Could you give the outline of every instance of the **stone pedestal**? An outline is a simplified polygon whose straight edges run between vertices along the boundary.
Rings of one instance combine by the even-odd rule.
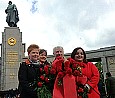
[[[25,48],[25,44],[22,44],[22,32],[19,31],[21,30],[17,27],[5,27],[4,32],[2,32],[2,51],[1,55],[2,59],[2,63],[1,78],[1,90],[3,90],[16,89],[18,86],[18,74],[19,64],[22,60],[22,59],[24,56]]]
[[[115,56],[110,56],[112,57],[108,57],[107,60],[109,72],[111,72],[112,76],[115,77]]]

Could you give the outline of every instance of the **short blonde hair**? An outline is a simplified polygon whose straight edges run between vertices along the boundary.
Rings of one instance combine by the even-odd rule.
[[[39,46],[35,44],[31,44],[28,48],[27,50],[28,54],[34,49],[39,49]]]

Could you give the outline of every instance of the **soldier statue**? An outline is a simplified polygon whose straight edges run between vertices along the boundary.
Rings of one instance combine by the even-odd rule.
[[[17,8],[15,4],[11,4],[13,3],[10,1],[9,1],[8,5],[9,4],[6,10],[5,11],[6,15],[7,13],[6,20],[6,21],[10,27],[17,27],[17,23],[19,20],[18,12]]]

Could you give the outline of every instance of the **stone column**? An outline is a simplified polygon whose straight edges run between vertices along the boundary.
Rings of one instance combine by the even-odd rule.
[[[24,50],[23,48],[25,44],[22,44],[22,32],[19,31],[21,30],[17,27],[5,27],[4,32],[2,32],[2,51],[1,55],[2,59],[2,63],[1,78],[1,90],[5,90],[14,89],[18,87],[18,74],[19,64],[22,60],[22,59],[24,56]]]
[[[102,58],[101,56],[102,65],[104,77],[104,81],[106,78],[106,74],[108,65],[107,64],[107,59],[104,55]]]

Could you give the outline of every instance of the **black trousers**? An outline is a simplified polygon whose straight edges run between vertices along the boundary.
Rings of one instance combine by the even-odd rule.
[[[115,98],[115,95],[109,95],[108,98]]]

